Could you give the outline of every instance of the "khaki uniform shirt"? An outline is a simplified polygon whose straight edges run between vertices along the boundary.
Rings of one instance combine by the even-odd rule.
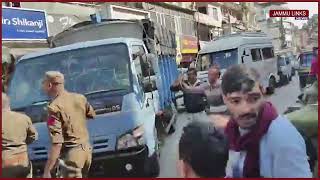
[[[22,152],[27,152],[27,144],[29,144],[38,139],[38,134],[36,130],[32,124],[31,119],[27,116],[26,115],[11,111],[2,111],[2,159],[6,159],[15,154],[24,153]]]
[[[87,128],[86,122],[87,118],[95,118],[95,112],[92,106],[88,103],[86,98],[82,95],[65,91],[61,94],[56,97],[48,106],[48,119],[47,123],[49,131],[50,136],[53,144],[58,143],[62,144],[66,147],[73,147],[77,146],[81,144],[87,144],[89,141],[89,134]]]

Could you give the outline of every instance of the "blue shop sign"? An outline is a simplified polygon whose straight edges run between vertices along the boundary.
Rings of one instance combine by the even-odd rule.
[[[18,8],[12,8],[2,7],[2,39],[5,40],[46,40],[48,37],[48,32],[46,19],[46,15],[44,11]]]

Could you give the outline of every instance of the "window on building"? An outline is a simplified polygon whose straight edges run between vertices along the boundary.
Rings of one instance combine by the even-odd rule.
[[[2,2],[2,6],[5,7],[13,7],[20,8],[21,6],[20,2]]]
[[[264,48],[262,49],[263,59],[267,59],[272,58],[274,57],[274,53],[273,48],[269,47],[268,48]]]
[[[213,12],[212,10],[213,14],[212,15],[215,20],[218,20],[218,9],[216,8],[212,8]]]
[[[258,49],[251,49],[251,54],[253,62],[257,61],[261,61],[262,59],[261,52],[260,54],[260,49],[256,48]]]
[[[21,7],[20,2],[12,2],[12,7]]]
[[[182,30],[182,34],[195,36],[195,24],[193,20],[189,19],[181,18],[181,24]]]
[[[175,16],[174,18],[175,24],[175,31],[177,35],[182,34],[182,30],[180,29],[182,29],[180,17]]]
[[[166,15],[164,16],[165,20],[165,27],[172,31],[175,31],[175,22],[174,17],[169,15]]]
[[[157,14],[154,12],[150,12],[150,19],[154,22],[158,22],[157,19]]]
[[[205,7],[198,7],[198,11],[203,14],[207,14],[207,8]]]

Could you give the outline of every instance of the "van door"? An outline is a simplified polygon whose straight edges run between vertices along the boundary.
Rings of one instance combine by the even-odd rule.
[[[266,75],[268,82],[268,86],[269,84],[269,79],[274,78],[276,82],[279,81],[278,71],[277,64],[277,60],[274,54],[274,48],[269,46],[270,47],[265,47],[261,48],[261,51],[263,59],[263,64],[264,68],[262,68],[266,71],[267,77]]]
[[[255,69],[259,72],[260,76],[260,81],[265,89],[267,87],[269,86],[269,80],[272,75],[276,75],[277,71],[277,66],[276,62],[274,58],[273,51],[272,47],[247,47],[249,48],[244,48],[246,53],[247,59],[247,61],[243,62],[247,65],[245,66],[251,67]]]
[[[155,139],[154,129],[155,127],[155,112],[152,92],[148,93],[144,93],[144,87],[143,80],[144,78],[149,76],[147,61],[146,56],[145,56],[147,52],[143,44],[139,43],[135,43],[131,45],[131,54],[134,66],[136,73],[133,73],[134,79],[137,79],[137,84],[136,86],[134,82],[134,91],[137,91],[137,94],[138,100],[141,106],[139,112],[137,112],[137,116],[139,119],[140,117],[143,124],[144,130],[144,137],[149,150],[149,156],[151,156],[155,151],[156,144]]]

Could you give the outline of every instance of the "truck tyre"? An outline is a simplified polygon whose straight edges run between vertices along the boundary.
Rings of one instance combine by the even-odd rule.
[[[280,76],[280,83],[279,81],[280,86],[283,86],[288,84],[289,83],[289,79],[288,75],[285,75],[281,73]]]
[[[289,84],[289,75],[286,75],[285,78],[285,85]]]
[[[269,80],[269,86],[267,88],[267,94],[270,95],[274,93],[276,85],[276,81],[274,77],[271,77]]]
[[[306,77],[304,76],[299,76],[299,81],[300,89],[303,90],[305,88],[306,84]]]
[[[145,162],[144,168],[145,170],[144,177],[158,177],[160,173],[160,166],[159,162],[160,154],[160,149],[159,142],[157,136],[157,132],[156,128],[154,128],[155,142],[155,151],[152,155],[151,157],[147,157],[146,161]]]
[[[148,158],[147,163],[145,165],[145,176],[148,177],[152,178],[157,177],[159,176],[160,172],[159,158],[158,157],[156,151],[152,156]]]
[[[293,75],[289,75],[289,82],[293,81],[292,80]]]

